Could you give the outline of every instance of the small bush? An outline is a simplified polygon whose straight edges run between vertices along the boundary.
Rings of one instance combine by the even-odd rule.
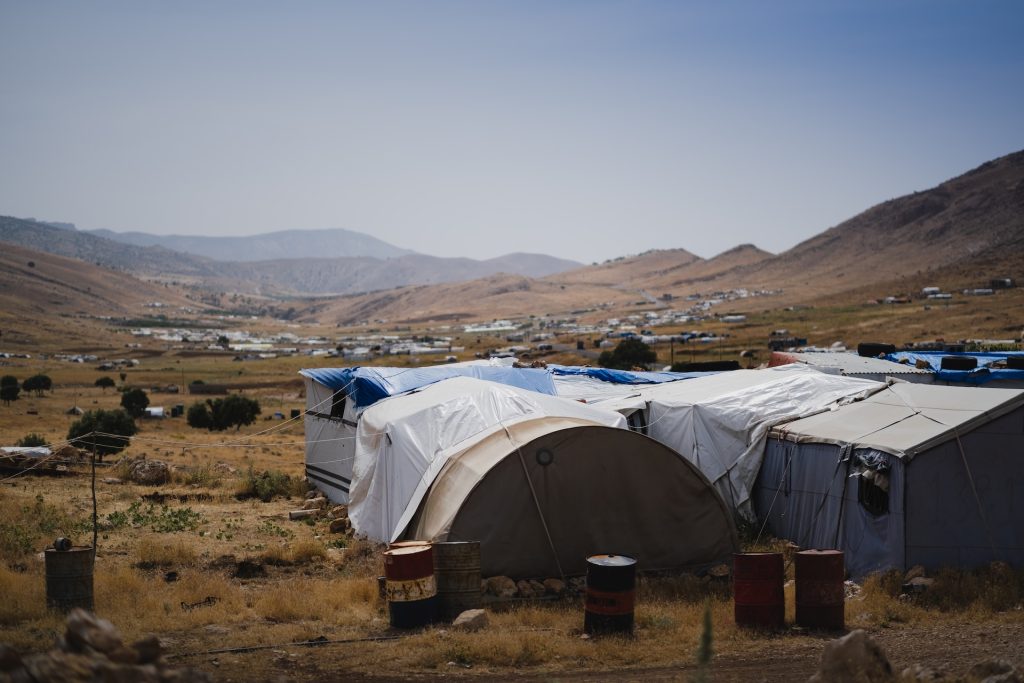
[[[269,502],[276,496],[290,497],[304,492],[305,486],[300,477],[296,478],[275,470],[269,470],[258,472],[251,465],[246,472],[242,474],[236,492],[237,499],[257,498],[264,502]]]
[[[203,515],[187,507],[181,508],[171,508],[167,506],[162,506],[158,509],[151,503],[144,506],[140,502],[136,501],[123,511],[115,511],[106,515],[103,524],[105,529],[113,530],[129,526],[134,527],[150,527],[154,532],[172,533],[194,530],[206,520]]]
[[[17,441],[15,445],[19,447],[42,447],[47,445],[46,439],[40,435],[35,433],[31,433]]]

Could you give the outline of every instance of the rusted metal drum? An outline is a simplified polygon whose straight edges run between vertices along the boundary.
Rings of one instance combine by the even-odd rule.
[[[435,577],[437,586],[439,618],[445,621],[452,621],[465,610],[481,608],[481,582],[480,544],[477,540],[466,542],[441,542],[432,544]]]
[[[418,628],[432,623],[436,620],[437,608],[437,600],[432,548],[428,545],[392,548],[384,552],[384,571],[386,578],[386,591],[391,625],[396,628]]]
[[[636,570],[637,562],[634,558],[622,555],[607,554],[587,557],[587,569],[584,630],[587,634],[597,635],[604,634],[632,634],[634,625],[634,615],[636,587]]]
[[[733,579],[734,597],[734,616],[737,626],[770,629],[782,629],[785,619],[784,578],[784,562],[782,553],[736,553],[734,557]]]
[[[806,550],[795,553],[796,621],[797,625],[809,628],[840,630],[844,628],[844,583],[845,573],[843,552],[834,550]]]
[[[64,551],[48,548],[44,552],[45,561],[46,597],[48,608],[68,612],[77,607],[94,611],[93,578],[94,552],[92,547],[76,546]]]

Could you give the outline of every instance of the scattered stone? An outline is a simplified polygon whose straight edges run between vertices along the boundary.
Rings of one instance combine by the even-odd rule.
[[[168,481],[170,471],[167,463],[159,460],[150,460],[143,458],[132,461],[129,465],[127,476],[129,480],[135,483],[148,486],[164,484]]]
[[[921,593],[931,588],[935,582],[935,579],[924,577],[918,577],[911,580],[903,585],[903,591],[907,593]]]
[[[568,586],[569,591],[575,594],[583,593],[586,589],[586,578],[581,576],[582,577],[573,577],[569,579]]]
[[[487,593],[500,598],[510,598],[515,596],[517,591],[517,585],[513,580],[506,576],[491,577],[486,580],[487,588]]]
[[[904,577],[904,583],[908,583],[914,579],[917,578],[926,576],[925,568],[921,565],[916,565],[909,569],[906,573]]]
[[[862,587],[858,584],[851,580],[844,581],[844,594],[846,600],[861,600]]]
[[[204,631],[209,634],[214,635],[223,635],[227,634],[231,631],[226,627],[211,624],[204,627]]]
[[[891,681],[893,676],[892,667],[884,651],[865,631],[859,629],[826,644],[818,672],[807,683],[879,683]]]
[[[106,477],[101,480],[102,484],[111,485],[118,485],[123,483],[120,478],[112,477]]]
[[[309,500],[314,499],[320,497],[319,491],[316,489],[311,489],[305,494],[305,499]]]
[[[566,590],[566,583],[559,579],[549,578],[544,580],[543,585],[546,593],[549,594],[560,596],[564,594]]]
[[[191,681],[207,683],[211,680],[207,673],[191,668],[170,669],[161,661],[161,648],[158,639],[152,636],[141,640],[129,646],[124,644],[118,631],[110,622],[96,617],[90,613],[76,608],[68,615],[66,632],[54,649],[22,658],[9,646],[0,644],[0,671],[4,672],[3,680],[20,681],[50,681],[58,683],[83,683],[87,681],[173,683]]]
[[[516,583],[516,586],[519,597],[527,599],[538,597],[536,591],[529,581],[525,580],[521,580]]]
[[[943,681],[947,678],[944,673],[916,664],[911,667],[904,669],[900,677],[900,683],[926,683]]]
[[[329,516],[334,519],[348,519],[347,506],[343,505],[336,505],[329,511]]]
[[[487,627],[489,624],[489,620],[486,611],[482,609],[473,609],[464,611],[453,621],[452,626],[455,629],[475,632]]]
[[[293,521],[318,516],[320,512],[319,509],[302,509],[288,512],[288,518]]]
[[[223,462],[218,462],[212,466],[214,470],[223,474],[235,474],[238,470],[227,463]]]
[[[342,534],[348,531],[350,527],[350,521],[346,518],[341,518],[339,519],[335,519],[330,522],[329,528],[329,532],[333,534]]]
[[[724,578],[729,576],[731,572],[730,565],[723,563],[712,566],[707,573],[713,577],[718,578]]]
[[[983,683],[1024,683],[1024,679],[1012,664],[1004,660],[987,660],[971,667],[968,673],[969,680]]]
[[[327,499],[323,497],[316,497],[311,499],[307,499],[302,506],[301,510],[320,510],[327,506]]]

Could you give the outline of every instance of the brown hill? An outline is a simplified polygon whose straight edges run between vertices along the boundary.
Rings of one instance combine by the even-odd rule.
[[[129,275],[73,259],[6,244],[0,252],[0,328],[5,342],[25,342],[48,334],[76,340],[81,334],[96,335],[99,328],[93,323],[83,323],[84,317],[116,316],[132,316],[154,311],[145,307],[145,303],[160,302],[174,307],[190,304],[177,290],[139,280]]]

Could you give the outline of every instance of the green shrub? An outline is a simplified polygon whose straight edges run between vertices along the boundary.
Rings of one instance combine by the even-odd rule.
[[[17,441],[15,445],[19,447],[42,447],[47,445],[46,439],[40,435],[35,433],[31,433]]]
[[[305,486],[300,478],[292,477],[284,473],[273,470],[257,472],[250,466],[246,472],[242,475],[235,496],[240,499],[257,498],[264,502],[269,502],[277,495],[288,497],[303,493]]]

